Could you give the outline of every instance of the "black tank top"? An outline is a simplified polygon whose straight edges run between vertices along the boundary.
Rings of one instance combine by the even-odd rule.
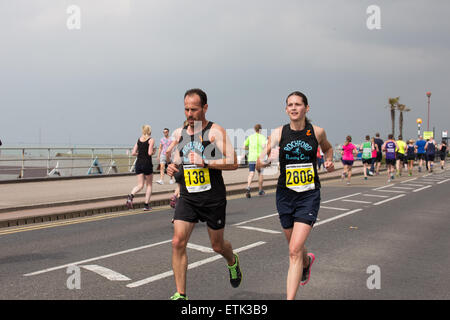
[[[138,151],[137,160],[137,161],[152,164],[152,157],[148,154],[149,148],[149,140],[152,138],[150,138],[143,142],[141,142],[139,138],[137,142]]]
[[[205,159],[210,160],[222,159],[223,157],[222,153],[216,148],[214,142],[209,141],[209,131],[213,124],[214,123],[210,121],[200,134],[189,135],[187,132],[187,126],[183,127],[178,146],[179,153],[183,165],[180,168],[180,179],[178,180],[180,184],[180,196],[186,201],[194,205],[199,207],[203,206],[208,207],[220,205],[226,200],[226,190],[221,170],[207,168],[209,173],[211,188],[207,191],[191,193],[187,190],[184,169],[184,164],[188,165],[190,164],[189,157],[190,152],[193,151],[201,156]]]
[[[278,181],[278,188],[288,189],[286,185],[286,166],[298,164],[311,164],[314,171],[314,181],[315,189],[320,189],[320,183],[317,171],[317,156],[318,142],[314,133],[313,127],[311,123],[307,122],[304,129],[300,131],[295,131],[290,128],[290,124],[283,125],[279,148],[280,175]],[[308,177],[302,175],[295,177],[290,174],[288,174],[288,180],[294,182],[294,177],[297,183],[300,182],[308,183]]]

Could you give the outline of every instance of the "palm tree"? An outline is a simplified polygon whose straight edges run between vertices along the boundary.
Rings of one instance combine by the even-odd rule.
[[[388,99],[390,111],[392,127],[392,133],[395,137],[395,110],[397,109],[399,102],[400,97],[395,97],[397,98],[390,98]]]
[[[412,110],[408,108],[403,104],[398,104],[397,109],[398,109],[400,113],[399,120],[399,134],[403,136],[402,132],[403,130],[403,112],[408,112]]]

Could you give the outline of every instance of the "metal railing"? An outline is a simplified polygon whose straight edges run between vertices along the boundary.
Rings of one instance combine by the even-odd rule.
[[[132,174],[134,171],[134,166],[136,161],[136,157],[131,155],[132,148],[122,147],[55,147],[0,147],[0,181],[11,180],[21,180],[30,178],[63,177],[99,176],[119,174]],[[237,148],[236,152],[240,155],[239,160],[240,166],[246,166],[245,150]],[[157,158],[157,152],[152,156],[154,172],[159,172],[160,167]]]
[[[106,174],[129,173],[133,172],[136,157],[131,155],[132,148],[120,147],[0,147],[0,180],[5,180],[31,178],[53,176],[83,176],[93,174]]]

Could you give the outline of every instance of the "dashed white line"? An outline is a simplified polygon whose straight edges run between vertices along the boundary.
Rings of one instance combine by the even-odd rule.
[[[445,179],[447,180],[443,180],[439,182],[436,183],[439,184],[440,184],[450,181],[450,179]]]
[[[129,288],[134,288],[168,277],[173,275],[173,271],[169,271],[144,279],[129,284],[125,286]],[[200,266],[224,258],[220,255],[215,255],[215,256],[208,258],[192,263],[188,265],[188,269],[192,269]],[[234,250],[232,250],[236,253],[244,251],[264,244],[267,242],[260,241]]]
[[[405,186],[422,187],[424,184],[405,184]]]
[[[432,185],[429,185],[415,190],[412,191],[414,192],[418,192],[428,188],[432,187]]]
[[[374,205],[378,205],[394,200],[402,197],[406,195],[404,194],[402,194],[391,198],[380,201],[376,203],[374,203]]]
[[[324,206],[320,206],[320,209],[327,209],[334,210],[343,211],[347,211],[350,209],[340,208],[332,207]]]
[[[156,243],[151,244],[135,248],[118,252],[110,254],[92,258],[67,264],[38,271],[26,274],[23,275],[26,276],[32,276],[52,271],[66,268],[69,266],[77,265],[82,264],[93,261],[107,258],[115,256],[132,252],[140,250],[149,248],[163,244],[168,243],[172,241],[172,239],[168,240],[167,240]]]
[[[254,227],[246,226],[237,226],[238,228],[242,228],[244,229],[257,231],[266,233],[277,234],[281,234],[281,232],[280,231],[276,231],[268,229]]]
[[[413,181],[419,178],[411,178],[413,179],[409,179],[401,182],[399,182],[403,184],[409,182],[409,181]]]
[[[356,193],[349,195],[337,198],[324,201],[322,201],[323,205],[324,203],[328,203],[330,202],[339,200],[351,197],[357,195],[361,194],[360,192],[358,193]]]
[[[234,224],[233,226],[237,226],[251,222],[256,221],[267,218],[278,215],[278,213],[274,213],[276,214],[272,214],[261,217],[256,218],[248,220]]]
[[[323,224],[330,222],[355,213],[363,210],[361,209],[356,209],[351,211],[350,211],[346,213],[341,214],[331,218],[318,222],[314,224],[314,227],[316,227]]]
[[[386,198],[390,196],[383,195],[380,195],[366,194],[362,194],[363,196],[374,197]]]
[[[405,191],[391,190],[376,190],[379,192],[385,192],[400,193],[406,193]]]
[[[101,266],[95,265],[83,265],[79,267],[89,270],[112,281],[130,281],[131,279],[117,272],[107,268]]]
[[[214,253],[214,250],[211,248],[203,246],[190,243],[188,243],[187,246],[187,248],[193,249],[201,252],[208,253]]]
[[[350,200],[344,199],[346,200],[341,200],[347,202],[362,203],[367,204],[371,204],[371,202],[359,200]]]
[[[391,188],[396,189],[407,190],[411,190],[415,188],[407,187],[395,187],[395,186]]]

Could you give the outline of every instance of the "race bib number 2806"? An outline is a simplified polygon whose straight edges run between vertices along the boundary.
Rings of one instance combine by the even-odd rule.
[[[314,176],[314,169],[312,163],[307,163],[305,164],[298,164],[286,165],[286,187],[293,190],[297,192],[302,192],[315,189]]]
[[[204,168],[193,165],[184,165],[184,178],[186,187],[189,193],[203,192],[211,189],[210,177],[208,168]]]

